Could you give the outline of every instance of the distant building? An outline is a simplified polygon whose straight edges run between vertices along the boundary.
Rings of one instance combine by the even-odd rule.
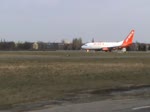
[[[58,50],[64,50],[64,48],[65,44],[63,43],[58,43]]]
[[[149,51],[150,49],[150,44],[146,44],[146,51]]]
[[[37,42],[33,43],[33,48],[34,50],[38,50],[39,48],[39,46]]]

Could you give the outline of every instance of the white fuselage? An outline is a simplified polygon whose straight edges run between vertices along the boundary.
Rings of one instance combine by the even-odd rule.
[[[122,45],[123,43],[123,41],[119,41],[121,42],[99,42],[87,43],[80,48],[85,49],[96,49],[109,48],[118,47]]]

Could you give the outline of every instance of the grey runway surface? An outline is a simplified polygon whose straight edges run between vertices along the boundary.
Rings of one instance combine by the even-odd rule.
[[[150,112],[150,99],[124,99],[122,100],[110,100],[100,101],[88,103],[75,104],[67,105],[58,106],[45,109],[41,110],[27,111],[30,112]]]

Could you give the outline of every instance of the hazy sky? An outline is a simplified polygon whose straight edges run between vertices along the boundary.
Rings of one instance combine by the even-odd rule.
[[[135,36],[134,41],[145,42],[150,43],[150,0],[0,0],[0,37],[8,41],[42,41],[59,42],[63,39],[71,40],[74,38],[82,37],[84,42],[89,42],[93,38],[97,41],[118,41],[122,40],[127,36],[131,29],[135,29]]]

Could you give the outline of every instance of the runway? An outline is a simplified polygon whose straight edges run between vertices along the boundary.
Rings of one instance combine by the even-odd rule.
[[[65,105],[54,107],[53,107],[46,109],[31,111],[27,111],[30,112],[150,112],[150,99],[123,99],[121,100],[110,100],[100,101],[88,103],[75,104],[69,105]]]

